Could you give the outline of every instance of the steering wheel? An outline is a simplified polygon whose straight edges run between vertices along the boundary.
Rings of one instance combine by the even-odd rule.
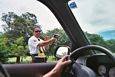
[[[95,45],[86,45],[88,46],[84,46],[79,48],[75,50],[71,53],[70,58],[72,61],[76,61],[78,57],[79,57],[81,53],[85,52],[87,50],[97,50],[103,53],[104,53],[111,59],[115,62],[115,58],[112,54],[111,51],[101,46]]]
[[[4,69],[1,63],[0,64],[0,77],[10,77],[6,70]]]
[[[72,52],[70,56],[70,59],[72,62],[73,63],[68,66],[69,68],[68,72],[66,69],[67,72],[66,73],[64,68],[64,72],[62,76],[63,77],[64,77],[65,74],[65,77],[96,77],[96,75],[94,71],[88,67],[80,64],[75,61],[78,59],[78,56],[79,58],[82,53],[87,51],[88,50],[97,50],[102,52],[103,53],[104,53],[111,59],[115,62],[115,58],[110,51],[110,50],[107,49],[101,46],[95,45],[86,45],[88,46],[84,46],[77,49]]]

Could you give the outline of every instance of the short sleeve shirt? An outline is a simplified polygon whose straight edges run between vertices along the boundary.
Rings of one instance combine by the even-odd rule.
[[[38,44],[41,42],[38,40],[39,39],[34,36],[33,36],[31,37],[30,37],[28,41],[28,45],[30,53],[31,54],[38,54],[38,49],[39,51]]]

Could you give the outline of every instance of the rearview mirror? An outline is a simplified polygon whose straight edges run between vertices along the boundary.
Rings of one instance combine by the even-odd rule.
[[[59,59],[66,55],[69,55],[70,49],[68,46],[60,46],[62,47],[58,47],[55,52],[55,54],[54,54],[57,59]]]

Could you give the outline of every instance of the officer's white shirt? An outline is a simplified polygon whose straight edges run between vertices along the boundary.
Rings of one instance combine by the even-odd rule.
[[[38,47],[38,44],[42,41],[38,40],[39,39],[34,36],[31,36],[28,41],[28,45],[30,53],[31,54],[38,54],[39,47],[38,49],[37,45]]]

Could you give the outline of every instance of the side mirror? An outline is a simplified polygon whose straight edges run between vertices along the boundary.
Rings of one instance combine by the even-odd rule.
[[[55,54],[54,54],[57,59],[59,59],[66,55],[69,55],[70,49],[69,47],[65,46],[60,46],[62,47],[58,47],[55,52]]]

